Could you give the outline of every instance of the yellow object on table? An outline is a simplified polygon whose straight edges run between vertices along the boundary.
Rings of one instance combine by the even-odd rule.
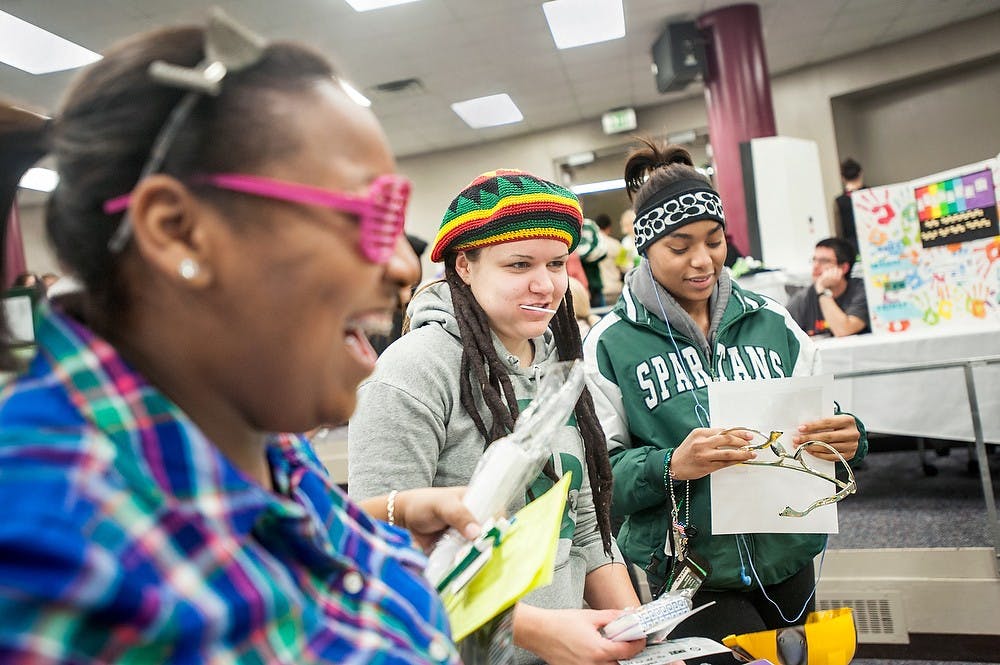
[[[733,650],[738,658],[748,660],[765,659],[777,665],[847,665],[854,658],[857,642],[856,631],[851,608],[846,607],[809,613],[805,625],[738,635],[730,635],[723,639],[723,644]]]

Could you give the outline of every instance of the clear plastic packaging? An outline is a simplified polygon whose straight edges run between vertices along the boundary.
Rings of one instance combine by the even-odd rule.
[[[511,434],[492,443],[481,458],[470,480],[464,502],[478,522],[482,524],[502,514],[510,503],[526,489],[537,477],[551,454],[551,438],[555,431],[566,423],[584,387],[584,370],[579,360],[556,363],[542,376],[536,398],[520,415]],[[454,567],[463,547],[468,542],[456,529],[449,529],[430,554],[425,576],[436,588]]]
[[[693,614],[715,604],[713,601],[693,609],[691,595],[683,591],[669,591],[649,603],[622,613],[618,618],[604,626],[601,631],[605,637],[614,641],[630,641],[645,638],[649,644],[663,641],[676,626]]]
[[[659,637],[659,632],[665,634],[687,616],[692,607],[692,600],[685,595],[668,592],[651,602],[624,613],[619,617],[602,628],[603,636],[615,641],[628,641],[655,635]]]

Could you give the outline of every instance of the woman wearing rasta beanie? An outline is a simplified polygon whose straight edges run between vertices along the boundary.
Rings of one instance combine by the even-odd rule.
[[[349,493],[360,498],[413,487],[466,485],[487,445],[511,431],[519,413],[534,397],[540,372],[557,361],[581,357],[581,342],[567,287],[566,259],[579,241],[582,216],[578,200],[570,191],[522,171],[495,171],[478,176],[453,201],[446,212],[431,253],[432,260],[445,262],[445,278],[417,293],[408,308],[411,330],[382,353],[373,376],[359,389],[359,404],[349,428]],[[600,663],[631,657],[642,648],[643,642],[617,643],[602,638],[597,629],[620,614],[616,610],[638,603],[610,530],[611,477],[605,440],[586,389],[575,407],[575,422],[553,436],[551,466],[557,476],[572,470],[572,485],[560,537],[554,583],[531,594],[514,610],[514,636],[519,662]],[[526,501],[541,495],[553,482],[542,474],[529,489]],[[592,610],[581,610],[584,599]]]
[[[825,536],[792,534],[716,535],[711,534],[709,473],[754,458],[744,447],[750,434],[708,427],[707,382],[806,375],[818,372],[818,357],[811,342],[780,305],[735,285],[722,267],[727,252],[723,205],[708,180],[696,171],[686,149],[647,142],[630,156],[625,167],[625,185],[634,205],[636,246],[643,259],[627,276],[625,288],[615,308],[588,335],[584,351],[589,385],[608,441],[614,475],[613,510],[625,520],[618,536],[623,552],[646,570],[654,593],[660,593],[677,571],[677,549],[706,561],[712,570],[694,599],[696,607],[713,600],[717,602],[679,625],[670,637],[693,635],[713,638],[800,623],[798,613],[814,604],[813,558],[825,547]],[[795,444],[810,439],[827,442],[849,459],[860,460],[868,449],[863,429],[853,416],[844,414],[801,425]],[[678,505],[677,521],[687,540],[672,535],[671,510]]]

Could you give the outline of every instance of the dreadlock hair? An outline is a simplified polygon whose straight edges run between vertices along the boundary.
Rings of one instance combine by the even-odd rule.
[[[486,314],[468,286],[458,274],[455,267],[458,252],[450,251],[445,257],[445,280],[449,286],[454,310],[461,336],[462,356],[460,367],[460,403],[472,419],[484,440],[484,449],[494,441],[512,432],[520,411],[507,368],[497,354]],[[610,511],[612,492],[612,474],[606,447],[606,438],[599,422],[590,392],[585,386],[574,408],[578,428],[582,437],[599,530],[606,554],[611,555],[611,530]],[[574,313],[572,297],[568,289],[550,323],[560,360],[582,360],[582,341]],[[476,404],[472,378],[476,381],[492,419],[488,428]],[[473,262],[478,259],[482,249],[465,250],[466,257]],[[546,463],[545,474],[556,481],[551,463]]]

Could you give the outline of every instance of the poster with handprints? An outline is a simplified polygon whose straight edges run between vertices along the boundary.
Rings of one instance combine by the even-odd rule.
[[[860,190],[852,198],[873,334],[888,334],[940,326],[967,326],[982,322],[1000,323],[1000,227],[998,223],[998,187],[1000,183],[1000,160],[993,159],[907,182]]]

